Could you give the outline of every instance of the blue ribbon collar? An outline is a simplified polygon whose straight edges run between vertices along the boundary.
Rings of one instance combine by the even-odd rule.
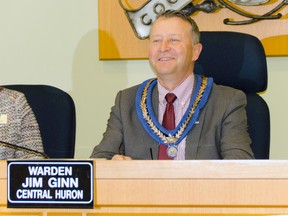
[[[143,82],[139,87],[137,91],[136,98],[136,109],[138,117],[142,125],[151,137],[159,143],[166,145],[172,145],[170,144],[178,145],[187,135],[194,125],[196,120],[197,120],[201,110],[205,105],[207,101],[211,91],[213,82],[213,78],[203,77],[198,75],[194,75],[197,80],[196,86],[191,99],[188,107],[185,113],[180,122],[174,130],[168,130],[162,126],[155,114],[153,110],[152,103],[152,91],[157,83],[157,79],[150,79]]]

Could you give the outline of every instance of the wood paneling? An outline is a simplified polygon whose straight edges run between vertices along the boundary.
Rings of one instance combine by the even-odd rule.
[[[0,188],[1,194],[0,205],[0,216],[12,215],[53,216],[76,216],[133,215],[186,215],[208,215],[213,216],[222,214],[237,215],[280,215],[288,215],[288,161],[266,160],[214,160],[184,161],[122,161],[94,160],[95,195],[93,209],[75,209],[19,208],[7,208],[7,195],[3,196],[2,191],[6,191],[7,184],[6,161],[0,161]]]

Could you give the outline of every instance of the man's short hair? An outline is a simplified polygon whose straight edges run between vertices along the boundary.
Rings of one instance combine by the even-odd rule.
[[[178,10],[167,10],[163,12],[159,14],[158,14],[155,21],[159,19],[160,18],[167,18],[178,17],[185,21],[189,22],[192,28],[192,33],[191,31],[192,39],[193,43],[196,44],[200,42],[200,32],[198,26],[194,20],[189,16],[185,15],[182,11]]]

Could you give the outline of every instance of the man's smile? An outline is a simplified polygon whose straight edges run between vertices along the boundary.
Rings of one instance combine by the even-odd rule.
[[[166,61],[173,60],[175,58],[171,57],[162,57],[157,60],[159,61]]]

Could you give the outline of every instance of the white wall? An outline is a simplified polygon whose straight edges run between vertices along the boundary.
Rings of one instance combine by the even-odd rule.
[[[98,61],[98,0],[92,0],[0,0],[0,25],[1,29],[0,40],[0,84],[14,84],[18,83],[45,84],[53,85],[67,91],[74,99],[77,110],[77,129],[76,158],[88,158],[94,146],[99,142],[106,127],[106,122],[117,91],[133,85],[153,76],[147,60],[127,61]],[[285,96],[286,84],[288,77],[288,57],[274,57],[268,58],[269,78],[269,86],[267,92],[263,95],[271,110],[272,131],[271,144],[271,159],[288,159],[288,141],[286,125],[288,121],[288,115],[284,112],[288,110],[288,100]]]

